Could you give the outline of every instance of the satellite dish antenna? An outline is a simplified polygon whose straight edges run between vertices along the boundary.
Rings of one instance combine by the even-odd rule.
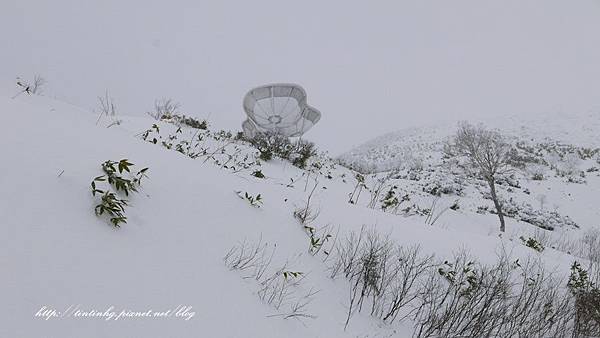
[[[244,98],[243,105],[244,110],[248,117],[242,124],[244,134],[247,138],[251,138],[260,132],[274,132],[289,137],[300,137],[320,120],[321,114],[318,110],[310,106],[306,102],[307,95],[305,91],[301,86],[294,84],[271,84],[254,88],[247,93]]]

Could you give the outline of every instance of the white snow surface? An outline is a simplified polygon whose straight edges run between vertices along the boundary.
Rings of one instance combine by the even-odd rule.
[[[419,244],[425,253],[434,253],[440,260],[449,257],[458,249],[465,248],[480,261],[492,263],[501,245],[509,249],[516,258],[539,257],[552,269],[564,275],[575,257],[549,247],[541,254],[524,246],[518,239],[519,235],[535,233],[535,226],[509,218],[505,237],[498,236],[496,215],[473,213],[482,200],[471,185],[460,210],[446,212],[435,226],[427,226],[421,216],[402,217],[366,207],[368,197],[364,196],[355,206],[347,202],[355,183],[353,170],[334,164],[311,176],[284,161],[276,160],[261,164],[265,180],[251,176],[249,170],[234,173],[201,158],[193,159],[141,140],[139,134],[157,122],[149,118],[121,116],[123,123],[108,128],[105,119],[96,124],[97,114],[46,97],[22,95],[14,99],[7,94],[0,96],[4,127],[0,135],[2,201],[0,205],[3,233],[0,237],[0,299],[1,337],[355,337],[410,336],[413,330],[410,321],[388,325],[361,313],[355,315],[344,330],[348,304],[349,284],[341,278],[331,280],[322,256],[308,254],[308,237],[292,213],[306,199],[315,176],[319,182],[314,198],[321,211],[314,227],[329,225],[339,229],[338,238],[364,226],[373,227],[401,245]],[[308,308],[314,319],[284,319],[276,315],[282,313],[258,299],[256,281],[226,267],[222,258],[233,245],[244,240],[259,240],[276,247],[273,265],[287,263],[291,270],[304,272],[302,288],[320,290]],[[129,221],[117,230],[104,218],[93,215],[97,198],[90,194],[90,181],[101,174],[100,165],[103,161],[127,158],[139,168],[150,167],[141,192],[130,197],[131,205],[126,212]],[[586,184],[567,184],[558,179],[539,182],[521,182],[531,190],[531,196],[518,195],[524,200],[544,191],[562,214],[570,215],[582,229],[557,229],[561,234],[575,233],[598,226],[597,194],[600,181],[597,176],[588,175]],[[180,305],[191,306],[195,314],[191,319],[171,318],[135,318],[119,320],[92,318],[39,318],[34,315],[44,305],[62,312],[74,305],[86,310],[129,309],[136,311],[173,309]],[[582,129],[590,131],[584,141],[597,146],[598,118],[588,120],[575,119],[570,123],[558,123],[574,137],[583,138]],[[438,151],[428,143],[430,129],[408,131],[411,140],[422,138],[423,153]],[[256,209],[236,195],[236,191],[262,195],[265,204]],[[543,121],[539,121],[550,136],[556,136],[555,128]],[[396,135],[380,138],[377,144],[389,146]],[[420,188],[405,180],[399,180],[407,190]],[[425,193],[414,198],[426,204],[431,200]],[[442,202],[454,200],[456,196],[442,196]],[[254,153],[249,146],[242,144],[243,151]],[[509,122],[517,131],[522,124]],[[168,129],[170,124],[160,123],[161,128]]]

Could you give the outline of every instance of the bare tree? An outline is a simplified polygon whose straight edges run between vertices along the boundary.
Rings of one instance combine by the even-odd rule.
[[[502,204],[498,197],[496,190],[496,182],[499,177],[510,170],[510,161],[512,152],[512,148],[502,135],[496,131],[486,129],[481,125],[476,126],[472,125],[467,122],[461,122],[456,134],[446,147],[446,153],[450,156],[460,156],[466,158],[472,169],[482,178],[486,181],[490,189],[491,196],[497,212],[500,222],[500,231],[505,233],[505,224],[504,215],[502,209]]]

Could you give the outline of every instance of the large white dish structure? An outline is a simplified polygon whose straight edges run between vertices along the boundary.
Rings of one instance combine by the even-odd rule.
[[[243,106],[244,110],[248,117],[242,124],[245,137],[251,138],[260,132],[274,132],[289,137],[300,137],[320,120],[321,114],[318,110],[308,105],[306,101],[307,97],[305,90],[301,86],[294,84],[269,84],[252,89],[244,96]]]

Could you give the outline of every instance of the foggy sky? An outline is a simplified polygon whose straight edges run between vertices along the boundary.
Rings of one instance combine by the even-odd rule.
[[[289,82],[301,84],[308,92],[308,103],[324,113],[321,122],[306,135],[321,147],[339,153],[382,133],[433,121],[513,114],[542,114],[559,111],[565,112],[600,111],[600,0],[517,0],[311,1],[61,1],[0,0],[0,82],[12,84],[16,76],[31,77],[38,72],[48,80],[46,94],[90,109],[96,106],[97,96],[109,90],[122,114],[139,115],[151,109],[156,98],[169,97],[181,102],[183,113],[209,119],[218,128],[239,129],[244,115],[241,106],[243,96],[251,87],[274,82]]]

